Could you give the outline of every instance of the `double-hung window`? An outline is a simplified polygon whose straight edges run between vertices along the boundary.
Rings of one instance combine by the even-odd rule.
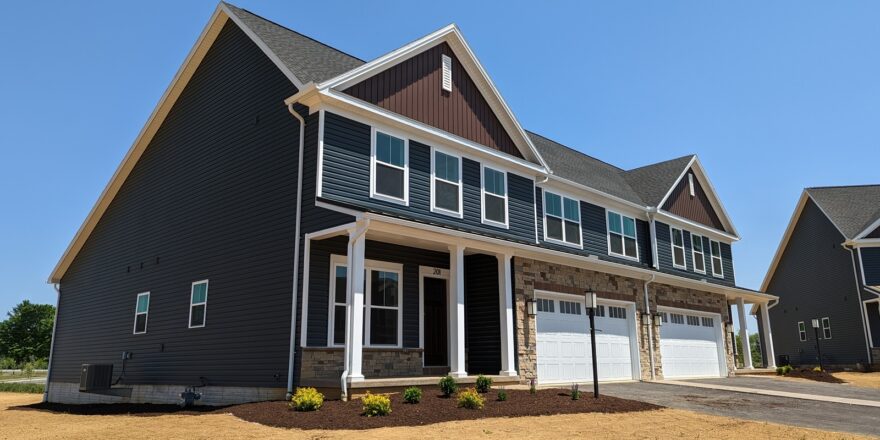
[[[191,290],[190,315],[189,318],[189,328],[205,327],[208,286],[208,280],[203,280],[192,283]]]
[[[366,260],[365,265],[364,333],[363,339],[366,346],[399,346],[401,333],[401,299],[402,291],[401,278],[402,272],[399,265]],[[333,255],[331,259],[330,302],[331,300],[328,345],[341,346],[345,344],[345,333],[346,327],[348,271],[345,256]]]
[[[507,219],[507,179],[506,173],[484,166],[482,173],[482,221],[484,223],[506,228],[508,226]]]
[[[461,205],[461,158],[434,149],[433,156],[432,181],[432,210],[446,214],[461,217],[462,212]]]
[[[799,321],[797,325],[798,329],[799,339],[802,343],[803,342],[807,340],[807,334],[805,324],[803,321]]]
[[[607,214],[608,228],[609,254],[621,256],[633,259],[638,259],[638,249],[636,235],[636,223],[634,218],[625,216],[609,210]]]
[[[671,228],[672,242],[672,249],[673,267],[686,269],[684,239],[683,231],[681,229]]]
[[[823,338],[826,339],[831,339],[831,332],[830,319],[827,317],[825,317],[821,319],[821,323],[823,334]]]
[[[149,309],[150,296],[150,292],[137,294],[136,305],[136,309],[133,334],[141,334],[146,333]]]
[[[580,205],[578,201],[547,191],[544,198],[545,216],[545,239],[558,241],[573,245],[580,246],[581,242]]]
[[[331,277],[330,292],[332,306],[330,320],[331,333],[330,340],[331,345],[344,345],[345,341],[345,337],[347,302],[347,268],[345,264],[333,263],[331,270]]]
[[[712,267],[712,275],[716,277],[723,278],[723,269],[720,244],[718,241],[710,240],[710,247]]]
[[[406,139],[393,136],[378,130],[374,130],[373,142],[372,163],[371,197],[404,204],[408,202],[408,147]]]
[[[706,272],[705,263],[705,259],[703,247],[703,240],[702,236],[691,234],[692,256],[693,260],[694,272],[704,273]]]

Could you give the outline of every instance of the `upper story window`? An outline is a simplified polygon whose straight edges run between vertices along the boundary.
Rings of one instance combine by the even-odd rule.
[[[489,224],[501,227],[507,228],[507,184],[506,173],[484,166],[482,174],[482,219],[483,223]]]
[[[192,283],[191,292],[191,299],[189,323],[189,328],[205,327],[206,310],[208,289],[208,280],[203,280]]]
[[[694,268],[694,271],[701,273],[706,273],[705,263],[705,259],[703,247],[703,240],[702,236],[691,234],[692,255]]]
[[[712,266],[712,272],[713,276],[718,277],[724,277],[723,269],[720,244],[718,241],[710,240],[710,247]]]
[[[673,267],[686,269],[684,239],[683,231],[681,229],[671,228],[672,242],[672,251]]]
[[[581,242],[580,205],[578,201],[570,198],[564,197],[549,191],[545,193],[544,201],[545,223],[545,239],[558,241],[573,245],[580,246]]]
[[[634,218],[622,215],[612,211],[607,212],[608,230],[609,254],[621,256],[633,259],[638,259],[638,248],[636,234],[636,224]]]
[[[404,204],[408,204],[408,141],[374,129],[372,156],[371,191],[371,197]]]
[[[461,181],[461,158],[434,149],[433,156],[432,181],[432,209],[433,211],[460,217],[462,213],[461,204],[462,200]]]
[[[150,296],[150,292],[137,294],[136,305],[136,310],[133,334],[139,334],[146,333],[149,309]]]

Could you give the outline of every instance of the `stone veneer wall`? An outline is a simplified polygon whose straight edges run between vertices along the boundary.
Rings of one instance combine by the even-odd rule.
[[[422,349],[414,348],[392,349],[369,348],[365,347],[363,351],[363,357],[362,372],[366,378],[399,377],[409,377],[422,375]],[[340,347],[304,347],[301,356],[300,381],[315,380],[339,380],[344,368],[343,360],[344,349]]]
[[[543,290],[564,293],[582,294],[586,287],[591,287],[600,298],[633,302],[637,308],[636,323],[639,333],[640,367],[642,380],[651,380],[648,327],[643,325],[642,312],[644,308],[644,287],[645,281],[611,274],[524,258],[516,257],[514,261],[514,291],[517,323],[517,352],[520,376],[524,382],[537,377],[536,334],[536,317],[527,315],[526,301],[534,297],[534,290]],[[720,313],[725,324],[724,333],[729,374],[733,372],[733,360],[732,345],[727,324],[729,313],[724,295],[654,283],[648,287],[651,312],[655,312],[657,305]],[[660,328],[652,318],[655,376],[658,380],[662,378],[662,362],[660,350]]]

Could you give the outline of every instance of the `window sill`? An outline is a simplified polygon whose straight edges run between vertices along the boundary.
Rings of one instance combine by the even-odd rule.
[[[372,193],[370,197],[373,199],[379,200],[404,206],[408,206],[408,199],[402,199],[377,193]]]
[[[547,237],[544,237],[544,242],[557,245],[569,247],[574,249],[578,249],[582,250],[584,245],[571,243],[565,241]]]
[[[614,257],[628,260],[638,262],[641,260],[637,257],[633,257],[621,254],[614,253],[609,251],[608,255]]]
[[[509,229],[509,225],[506,223],[497,222],[492,220],[486,219],[482,219],[482,224],[502,229]]]
[[[431,210],[432,213],[440,214],[446,216],[453,218],[461,219],[463,218],[463,214],[461,212],[457,212],[451,211],[441,208],[436,207],[432,207]]]

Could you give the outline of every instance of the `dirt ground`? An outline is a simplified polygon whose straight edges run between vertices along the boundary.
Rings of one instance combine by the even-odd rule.
[[[52,413],[35,410],[20,410],[13,407],[39,402],[41,395],[8,393],[0,393],[0,439],[85,439],[118,438],[121,434],[130,439],[276,439],[326,439],[359,437],[392,439],[469,438],[503,439],[520,438],[548,439],[571,438],[701,438],[724,439],[764,438],[855,439],[865,437],[728,418],[668,409],[638,413],[612,414],[588,414],[489,419],[449,422],[421,427],[382,428],[364,431],[302,431],[273,428],[242,421],[229,414],[217,413],[174,415],[137,415],[88,416]]]
[[[880,372],[863,373],[855,372],[837,372],[832,375],[856,386],[880,389]]]

